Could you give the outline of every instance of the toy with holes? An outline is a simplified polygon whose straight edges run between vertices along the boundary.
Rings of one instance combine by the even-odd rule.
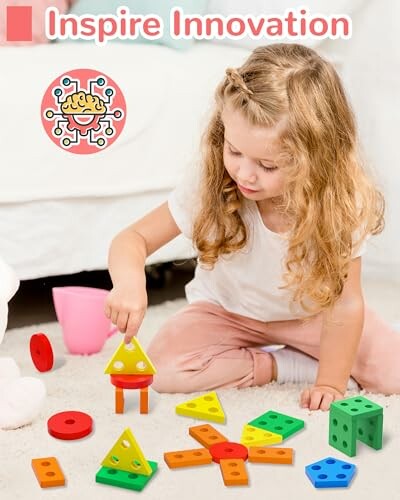
[[[147,460],[144,455],[131,430],[127,427],[121,435],[102,462],[102,466],[96,475],[96,482],[128,489],[137,491],[141,491],[153,477],[158,467],[157,462]]]
[[[245,425],[242,432],[241,443],[247,446],[263,446],[281,443],[281,442],[294,434],[304,428],[304,421],[287,415],[270,410]]]
[[[357,439],[377,450],[382,449],[383,419],[383,408],[379,405],[362,396],[356,396],[350,398],[337,401],[331,404],[330,408],[329,425],[329,444],[350,457],[356,456],[356,443]]]
[[[309,465],[305,467],[305,472],[308,477],[315,488],[331,488],[348,487],[352,480],[356,472],[356,465],[331,457],[328,457],[324,459]]]
[[[178,415],[185,416],[202,420],[207,420],[218,423],[225,423],[226,419],[225,414],[217,395],[215,391],[203,395],[176,406],[176,412]]]
[[[34,472],[36,476],[38,482],[41,488],[46,488],[65,485],[65,478],[56,458],[54,457],[44,457],[42,458],[36,458],[32,459],[31,464]]]
[[[204,447],[188,450],[181,450],[168,452],[164,453],[164,459],[170,469],[208,464],[215,462],[219,464],[223,480],[226,486],[233,486],[248,485],[248,476],[246,468],[246,461],[257,463],[284,464],[293,464],[293,448],[266,448],[253,446],[247,447],[242,444],[231,442],[222,434],[209,424],[205,424],[189,428],[189,434],[200,443]]]
[[[135,389],[140,391],[140,414],[147,414],[149,410],[149,399],[148,388],[153,381],[153,376],[156,372],[155,368],[141,346],[137,338],[133,337],[128,345],[122,341],[107,365],[104,373],[109,374],[111,382],[115,387],[115,411],[118,415],[124,413],[124,389]]]

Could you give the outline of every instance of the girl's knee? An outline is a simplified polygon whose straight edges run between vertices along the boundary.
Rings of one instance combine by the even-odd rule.
[[[400,394],[400,373],[395,374],[388,373],[385,368],[385,366],[379,365],[372,360],[369,360],[360,364],[357,371],[353,375],[353,376],[361,387],[368,392],[373,393],[378,393],[386,395],[396,394]]]

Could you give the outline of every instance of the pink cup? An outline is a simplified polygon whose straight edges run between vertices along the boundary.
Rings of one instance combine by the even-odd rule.
[[[62,328],[64,342],[68,350],[72,354],[91,354],[99,352],[102,348],[106,340],[118,330],[116,327],[112,327],[111,321],[106,316],[104,312],[105,299],[109,292],[107,290],[89,287],[69,286],[64,287],[54,287],[52,290],[54,306],[58,320]]]

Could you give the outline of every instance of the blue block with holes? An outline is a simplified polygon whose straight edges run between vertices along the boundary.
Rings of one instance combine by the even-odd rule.
[[[329,488],[348,487],[354,476],[356,471],[356,465],[331,457],[328,457],[324,459],[309,465],[305,467],[305,472],[315,488]]]

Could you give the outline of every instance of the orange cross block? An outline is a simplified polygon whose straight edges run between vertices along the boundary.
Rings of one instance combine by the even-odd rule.
[[[220,468],[222,475],[225,486],[229,486],[248,485],[248,477],[246,469],[244,460],[240,459],[226,459],[220,459]]]
[[[204,424],[202,425],[194,426],[189,428],[189,434],[201,444],[206,448],[209,448],[211,445],[222,442],[226,442],[229,440],[213,427],[209,424]]]
[[[199,449],[195,449],[189,450],[168,452],[164,453],[164,459],[167,464],[170,468],[175,468],[209,464],[212,462],[212,457],[208,450],[204,448]]]
[[[32,459],[31,464],[37,479],[41,487],[45,488],[57,486],[61,486],[65,485],[65,478],[63,474],[56,458],[54,457],[47,457],[43,458],[38,458]]]
[[[284,448],[262,447],[250,447],[249,449],[248,458],[249,462],[262,463],[290,464],[294,463],[293,462],[293,448]]]

